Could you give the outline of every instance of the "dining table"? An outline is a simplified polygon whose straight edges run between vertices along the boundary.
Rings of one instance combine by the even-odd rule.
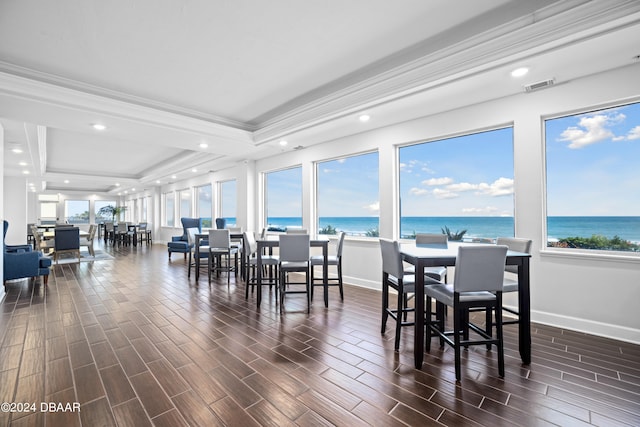
[[[259,308],[262,296],[262,286],[260,285],[262,282],[262,256],[263,252],[268,252],[269,254],[273,254],[273,248],[278,247],[279,245],[279,237],[276,235],[265,238],[257,239],[257,258],[256,265],[258,286],[257,287],[256,301]],[[325,307],[328,307],[328,247],[329,239],[324,237],[318,237],[316,238],[310,239],[310,247],[318,247],[322,248],[322,254],[324,258],[323,267],[323,281],[324,299]]]
[[[442,266],[455,266],[458,250],[461,245],[478,245],[487,243],[448,242],[447,244],[401,244],[400,250],[403,260],[415,267],[415,296],[414,349],[414,360],[416,369],[421,369],[423,363],[425,343],[425,335],[424,331],[425,319],[424,272],[425,267]],[[518,269],[518,290],[519,316],[518,326],[519,334],[519,352],[523,363],[527,365],[531,363],[530,287],[530,254],[508,250],[506,258],[506,265],[516,265]]]

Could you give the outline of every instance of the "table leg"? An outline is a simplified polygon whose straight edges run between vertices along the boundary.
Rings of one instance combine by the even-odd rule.
[[[323,245],[323,256],[324,260],[323,265],[323,279],[324,299],[325,307],[328,307],[328,242]]]
[[[415,294],[414,298],[415,310],[414,335],[414,358],[416,370],[422,368],[424,353],[424,321],[425,317],[424,296],[424,266],[419,261],[415,267]]]
[[[257,258],[256,265],[256,289],[257,287],[256,293],[257,307],[259,308],[261,303],[262,291],[262,248],[258,247],[257,253],[256,254]]]
[[[518,278],[519,288],[518,292],[519,306],[519,320],[518,324],[519,330],[519,350],[523,363],[527,365],[531,363],[531,336],[530,313],[530,281],[529,258],[523,258],[518,270]]]

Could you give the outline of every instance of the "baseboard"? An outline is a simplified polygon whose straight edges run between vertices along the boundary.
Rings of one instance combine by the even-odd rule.
[[[640,344],[640,330],[632,328],[573,317],[538,311],[531,311],[531,318],[532,322],[539,323],[551,326],[604,337],[636,344]]]

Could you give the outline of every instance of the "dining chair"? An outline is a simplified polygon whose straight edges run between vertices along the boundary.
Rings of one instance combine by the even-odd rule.
[[[422,244],[437,245],[441,245],[447,248],[448,242],[448,235],[441,233],[440,234],[434,233],[416,233],[415,243],[418,245]],[[447,277],[447,268],[444,266],[437,266],[433,267],[429,267],[425,268],[425,274],[430,277],[436,280],[446,283]]]
[[[105,234],[104,239],[105,243],[109,241],[110,241],[115,244],[115,227],[113,222],[106,222],[104,223],[105,229]]]
[[[290,294],[306,294],[307,300],[307,313],[310,313],[310,278],[309,274],[310,262],[310,238],[308,234],[285,234],[279,236],[279,274],[280,296],[280,308],[281,314],[284,310],[284,303],[285,295]],[[288,273],[304,273],[304,282],[290,280],[292,276]],[[304,291],[299,289],[300,285],[305,285]]]
[[[54,250],[54,263],[57,263],[60,254],[70,252],[76,255],[80,263],[80,247],[79,228],[75,227],[63,227],[55,229]]]
[[[499,237],[495,240],[497,245],[506,245],[510,250],[530,254],[531,250],[532,240],[528,239],[511,237]],[[517,279],[518,269],[517,265],[506,265],[505,270],[506,274],[503,283],[503,293],[516,292],[518,291],[519,284]],[[508,312],[516,316],[516,319],[503,321],[503,325],[510,324],[519,324],[519,310],[507,307],[503,307],[503,310]]]
[[[263,269],[270,268],[268,269],[276,268],[275,274],[271,271],[272,276],[266,277],[261,273],[262,281],[258,283],[257,267],[258,259],[257,249],[258,245],[253,232],[243,232],[243,253],[245,269],[243,274],[246,286],[245,291],[245,299],[248,299],[250,287],[252,293],[255,286],[270,285],[276,285],[276,300],[277,302],[278,292],[277,280],[278,274],[277,269],[279,262],[279,257],[276,255],[261,255],[261,264]]]
[[[434,334],[440,337],[440,346],[443,347],[445,342],[454,348],[455,358],[455,377],[458,382],[461,378],[461,348],[473,345],[496,345],[498,350],[498,367],[500,377],[504,377],[504,352],[502,318],[502,292],[507,246],[497,245],[459,246],[455,266],[454,284],[438,284],[425,287],[426,306],[426,351],[430,352],[431,339]],[[486,324],[484,329],[468,320],[469,309],[481,307],[495,315],[496,337],[492,335],[493,330],[491,324]],[[448,331],[444,314],[444,306],[453,307],[453,328]],[[432,320],[432,299],[436,300],[436,319]],[[470,340],[469,331],[475,332],[479,338]]]
[[[148,227],[148,223],[146,222],[140,222],[136,230],[138,240],[141,244],[144,240],[148,246],[151,242],[151,231]]]
[[[199,260],[209,258],[209,250],[208,241],[204,239],[200,239],[197,249],[197,255],[196,253],[196,235],[201,231],[196,227],[190,227],[185,230],[187,235],[187,239],[190,250],[188,254],[188,279],[191,274],[191,267],[198,268],[198,265],[203,266],[201,265],[209,266],[208,260],[207,263],[200,264]],[[199,258],[199,259],[196,259],[196,255]]]
[[[408,299],[407,294],[415,294],[415,274],[413,270],[405,270],[400,249],[399,242],[381,238],[380,243],[382,258],[382,321],[381,334],[385,334],[388,317],[392,317],[396,322],[395,333],[394,350],[398,352],[401,333],[401,328],[407,326],[414,326],[415,322],[407,320],[409,313],[414,313],[416,309],[408,306]],[[395,309],[389,306],[389,289],[392,288],[397,292],[397,301]],[[425,289],[429,286],[440,283],[429,276],[425,274]]]
[[[326,278],[328,286],[338,286],[341,300],[344,300],[342,269],[342,255],[345,236],[345,232],[340,232],[338,236],[335,255],[327,255],[327,266],[336,266],[337,277],[330,277]],[[311,266],[310,272],[311,292],[310,298],[313,300],[314,288],[316,286],[324,286],[324,277],[316,278],[314,276],[314,267],[319,266],[324,266],[324,255],[315,255],[310,258]]]
[[[95,224],[91,224],[88,231],[88,235],[85,237],[80,238],[80,245],[81,247],[86,246],[88,249],[89,254],[94,257],[95,257],[95,252],[93,247],[95,235],[97,230],[97,226]]]
[[[34,242],[35,250],[41,252],[46,255],[50,253],[54,248],[55,238],[51,239],[45,240],[42,234],[38,229],[36,225],[32,225],[32,232],[34,236]]]
[[[308,230],[307,229],[297,228],[287,228],[286,230],[286,234],[308,234]]]
[[[227,283],[229,286],[231,273],[234,272],[237,279],[238,265],[238,248],[231,245],[230,234],[229,229],[211,229],[209,232],[209,251],[208,268],[209,281],[211,281],[212,272],[215,271],[217,278],[222,271],[227,271]],[[234,258],[233,264],[231,260],[232,254]]]

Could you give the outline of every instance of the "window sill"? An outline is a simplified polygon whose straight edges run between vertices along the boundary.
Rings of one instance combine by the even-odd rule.
[[[600,251],[594,250],[566,249],[558,249],[546,248],[540,251],[540,255],[543,257],[564,258],[586,260],[593,260],[617,262],[640,263],[640,253],[630,252],[628,255],[623,252]]]

